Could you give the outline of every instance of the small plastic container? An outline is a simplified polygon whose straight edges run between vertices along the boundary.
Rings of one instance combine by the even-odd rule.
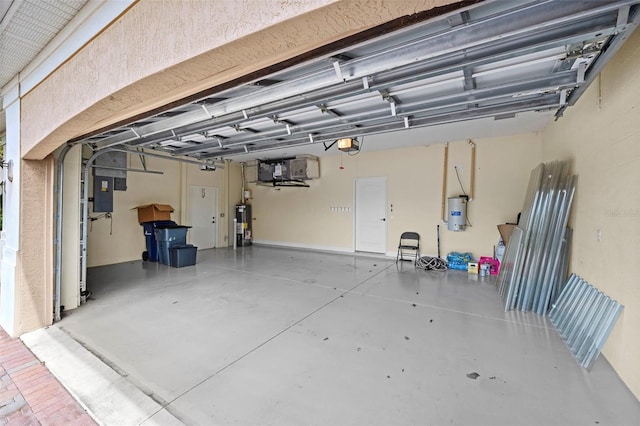
[[[481,277],[485,277],[490,275],[490,266],[488,263],[484,263],[479,265],[480,269],[479,270],[479,274]]]
[[[481,257],[479,261],[479,265],[488,264],[489,266],[489,274],[492,275],[497,275],[499,271],[500,262],[496,259],[494,259],[490,257]]]

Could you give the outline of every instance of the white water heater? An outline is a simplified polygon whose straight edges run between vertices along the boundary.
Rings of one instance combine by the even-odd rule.
[[[467,219],[467,197],[452,197],[448,199],[448,230],[453,231],[463,231],[466,229]]]

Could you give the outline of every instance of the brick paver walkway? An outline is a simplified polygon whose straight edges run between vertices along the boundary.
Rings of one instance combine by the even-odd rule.
[[[0,327],[0,425],[5,425],[82,426],[97,425],[79,404],[50,372],[23,343],[20,339],[11,337]]]

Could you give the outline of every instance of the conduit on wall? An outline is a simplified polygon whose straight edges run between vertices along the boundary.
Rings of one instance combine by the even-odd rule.
[[[471,146],[471,159],[470,182],[469,197],[469,201],[472,201],[474,199],[475,177],[476,150],[476,144],[471,140],[467,141]]]
[[[442,222],[446,224],[447,222],[445,219],[445,208],[446,210],[445,203],[446,197],[447,179],[448,157],[448,143],[444,143],[444,152],[443,175],[442,195],[441,208],[441,218]]]

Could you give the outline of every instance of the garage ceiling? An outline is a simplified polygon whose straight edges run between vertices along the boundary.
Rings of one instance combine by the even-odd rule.
[[[73,18],[77,15],[89,0],[58,0],[54,1],[32,0],[0,0],[0,89],[4,88],[15,77],[25,69],[36,57]],[[5,111],[0,109],[0,135],[5,129]]]
[[[32,0],[0,0],[0,88],[5,86],[35,58],[45,47],[71,20],[89,0],[58,0],[54,1]]]
[[[565,109],[573,105],[640,21],[640,1],[548,1],[486,1],[355,45],[341,46],[331,53],[234,87],[211,91],[201,98],[126,125],[74,140],[91,145],[96,150],[116,148],[153,150],[175,156],[210,161],[224,159],[243,160],[281,156],[283,152],[323,153],[325,146],[342,137],[358,137],[430,126],[435,134],[443,134],[443,141],[448,140],[442,129],[465,128],[474,137],[481,136],[492,128],[526,131],[540,130],[552,116],[560,117]],[[389,138],[383,148],[402,147],[401,138]]]

